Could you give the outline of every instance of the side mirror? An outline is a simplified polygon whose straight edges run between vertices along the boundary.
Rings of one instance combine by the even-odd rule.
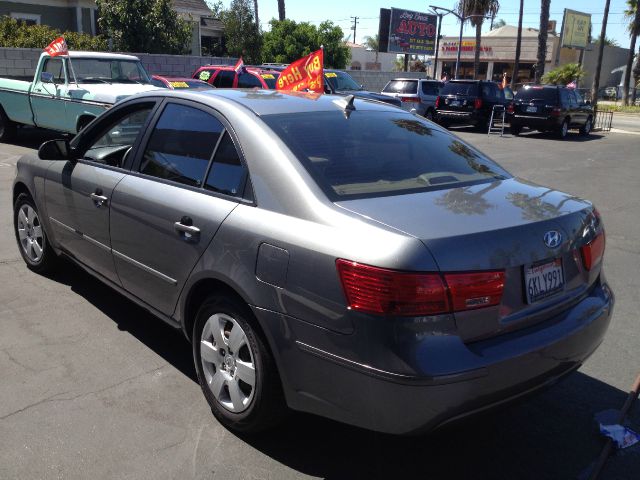
[[[75,160],[69,141],[65,139],[58,139],[44,142],[40,147],[38,151],[38,157],[43,160]]]
[[[53,73],[47,72],[41,72],[40,79],[42,83],[54,83],[54,77]]]

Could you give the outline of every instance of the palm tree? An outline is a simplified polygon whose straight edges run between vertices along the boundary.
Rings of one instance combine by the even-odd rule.
[[[285,1],[283,0],[278,0],[278,9],[279,19],[280,21],[285,20],[286,16],[285,15]]]
[[[256,25],[258,26],[258,30],[260,28],[258,12],[258,0],[254,0],[254,9],[255,19]]]
[[[522,30],[523,12],[524,0],[520,0],[519,14],[517,35],[515,57],[514,68],[510,84],[512,90],[517,82],[519,69],[519,65],[521,50]]]
[[[482,27],[485,17],[494,16],[497,14],[500,5],[498,0],[460,0],[456,7],[456,9],[463,18],[476,28],[476,36],[474,60],[474,79],[479,76],[480,59],[481,37]]]
[[[632,20],[628,27],[628,30],[631,37],[630,48],[627,64],[625,72],[623,91],[623,96],[622,100],[624,105],[628,105],[629,97],[629,92],[631,76],[631,71],[633,67],[633,62],[635,55],[636,40],[638,35],[640,35],[640,9],[638,4],[638,0],[627,0],[628,9],[624,13],[626,18]]]
[[[536,83],[539,83],[544,73],[546,58],[548,31],[548,27],[550,7],[551,0],[541,0],[540,28],[539,29],[538,41],[537,62],[535,68],[535,79]]]
[[[600,79],[600,75],[602,66],[604,47],[606,43],[606,33],[610,3],[610,0],[606,0],[600,38],[599,37],[598,55],[597,62],[594,79],[592,86],[591,95],[592,102],[594,105],[597,104],[598,96],[598,92]]]
[[[364,45],[369,51],[369,49],[374,51],[375,53],[375,62],[377,65],[378,61],[379,47],[379,36],[380,35],[376,34],[372,37],[373,36],[365,36],[364,39]]]

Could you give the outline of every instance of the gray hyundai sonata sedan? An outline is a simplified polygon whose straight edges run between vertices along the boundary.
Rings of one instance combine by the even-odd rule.
[[[38,273],[54,268],[64,256],[183,333],[191,341],[198,380],[216,418],[229,429],[251,433],[275,425],[290,407],[377,431],[404,434],[422,432],[532,392],[577,369],[600,344],[610,321],[615,300],[601,270],[606,236],[597,210],[586,200],[516,178],[470,145],[435,124],[386,104],[332,95],[284,94],[276,91],[220,90],[195,92],[151,92],[130,98],[102,114],[71,141],[55,140],[42,145],[38,154],[20,158],[13,188],[15,236],[26,265]]]

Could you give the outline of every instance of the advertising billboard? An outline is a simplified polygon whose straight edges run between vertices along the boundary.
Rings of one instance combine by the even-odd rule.
[[[562,33],[562,47],[568,47],[580,49],[584,49],[587,47],[589,40],[589,33],[591,18],[590,14],[565,9]]]
[[[391,8],[387,48],[388,52],[403,54],[432,55],[435,53],[435,44],[437,28],[437,17],[433,15],[401,9]]]

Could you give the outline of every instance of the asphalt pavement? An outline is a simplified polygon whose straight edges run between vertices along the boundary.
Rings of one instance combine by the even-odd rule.
[[[640,221],[640,135],[629,133],[594,134],[587,139],[572,133],[564,142],[539,133],[499,137],[456,128],[456,133],[485,151],[515,175],[591,199],[601,211],[607,231],[606,274],[618,299],[613,320],[603,344],[581,369],[556,386],[520,404],[423,437],[403,438],[369,432],[309,415],[293,414],[282,427],[257,437],[241,438],[223,429],[212,416],[195,379],[190,346],[182,336],[71,264],[47,278],[26,269],[19,255],[12,230],[11,184],[16,160],[52,134],[24,130],[15,145],[0,144],[0,318],[0,479],[299,479],[304,478],[537,479],[576,479],[598,454],[603,443],[593,418],[596,412],[621,406],[640,367]],[[602,479],[637,479],[640,468],[640,444],[611,457]],[[640,121],[614,118],[618,130],[639,131]],[[636,405],[630,417],[631,426],[640,432],[640,405]]]

